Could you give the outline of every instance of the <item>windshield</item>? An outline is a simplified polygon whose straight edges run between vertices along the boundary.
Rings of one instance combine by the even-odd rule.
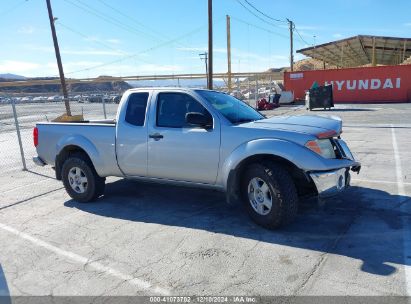
[[[248,122],[262,119],[265,117],[245,103],[238,99],[230,95],[224,93],[213,91],[197,90],[199,91],[195,91],[204,98],[216,109],[223,115],[232,123],[237,123]]]

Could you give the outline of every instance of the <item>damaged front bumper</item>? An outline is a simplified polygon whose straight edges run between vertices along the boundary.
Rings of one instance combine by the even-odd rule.
[[[348,160],[351,162],[349,167],[345,167],[331,170],[327,171],[310,172],[309,174],[317,189],[318,195],[321,197],[327,197],[332,196],[346,189],[350,184],[351,177],[350,173],[350,169],[354,172],[359,173],[361,169],[361,164],[355,160],[353,155],[347,145],[343,140],[339,139],[335,141],[337,149],[339,150],[339,154],[342,159]]]
[[[319,197],[327,197],[332,196],[342,191],[349,186],[350,182],[350,177],[349,168],[343,168],[324,172],[312,172],[309,174],[315,185],[317,189]]]

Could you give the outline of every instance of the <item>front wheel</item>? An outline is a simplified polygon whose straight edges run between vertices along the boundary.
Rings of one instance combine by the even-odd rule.
[[[105,183],[105,178],[100,177],[96,172],[93,165],[86,155],[80,153],[76,153],[68,158],[64,163],[62,169],[62,180],[65,188],[70,197],[79,202],[88,202],[96,199],[104,193]]]
[[[264,164],[253,164],[248,167],[242,180],[242,192],[243,200],[249,215],[257,224],[269,229],[275,229],[289,223],[294,220],[297,214],[298,206],[298,197],[295,185],[288,171],[280,165],[273,163],[266,163]]]

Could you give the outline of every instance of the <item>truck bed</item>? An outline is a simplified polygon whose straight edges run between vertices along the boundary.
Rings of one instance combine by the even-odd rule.
[[[115,120],[91,120],[93,121],[73,122],[49,122],[37,123],[38,133],[38,155],[40,155],[43,161],[52,166],[55,164],[55,158],[59,153],[61,148],[68,145],[72,142],[76,144],[81,143],[82,147],[92,159],[98,159],[100,163],[95,165],[97,173],[101,176],[116,175],[121,175],[116,160],[116,124]]]

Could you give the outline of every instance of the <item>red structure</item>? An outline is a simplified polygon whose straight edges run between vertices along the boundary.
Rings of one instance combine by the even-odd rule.
[[[287,72],[284,75],[284,84],[287,91],[293,91],[295,99],[304,99],[306,90],[310,89],[315,81],[320,85],[329,84],[333,84],[333,90],[334,102],[362,102],[366,103],[379,102],[407,102],[411,101],[411,65],[396,65],[392,66],[362,67],[340,69],[307,71]]]

